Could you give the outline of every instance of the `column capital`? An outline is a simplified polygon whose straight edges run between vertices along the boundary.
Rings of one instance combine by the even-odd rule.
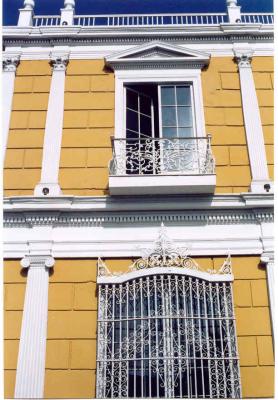
[[[273,264],[274,262],[274,252],[268,251],[267,252],[263,252],[261,255],[260,259],[261,263],[262,264],[266,266],[269,264]]]
[[[19,64],[20,60],[20,56],[8,55],[3,54],[3,71],[6,72],[16,72],[17,67]]]
[[[252,60],[253,52],[249,50],[243,51],[241,50],[237,51],[238,50],[234,51],[235,56],[234,58],[239,68],[251,68],[251,62]]]
[[[56,55],[58,56],[52,55],[51,58],[50,63],[53,68],[54,71],[66,71],[67,66],[69,61],[69,56],[67,55]]]
[[[20,263],[23,269],[24,268],[25,269],[30,267],[43,268],[50,268],[54,266],[55,262],[54,258],[52,256],[48,255],[26,255],[21,261]]]

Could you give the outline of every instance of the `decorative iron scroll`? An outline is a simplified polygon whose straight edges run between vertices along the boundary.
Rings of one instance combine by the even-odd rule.
[[[190,257],[188,248],[176,248],[167,235],[165,226],[162,222],[158,237],[155,241],[153,249],[149,250],[145,249],[140,250],[145,254],[133,263],[129,268],[129,271],[143,270],[145,269],[159,267],[173,267],[204,272],[211,274],[232,274],[231,263],[231,258],[229,254],[219,270],[215,270],[209,269],[205,270],[200,267],[197,262]],[[112,273],[101,258],[98,259],[98,276],[115,276],[122,275],[122,272]]]
[[[152,175],[177,174],[190,175],[198,174],[202,175],[209,174],[214,174],[215,164],[214,158],[211,151],[210,136],[203,138],[179,138],[167,139],[163,138],[155,139],[151,138],[129,139],[114,139],[114,147],[113,158],[110,163],[110,174],[118,176],[127,175],[145,175],[147,174]]]

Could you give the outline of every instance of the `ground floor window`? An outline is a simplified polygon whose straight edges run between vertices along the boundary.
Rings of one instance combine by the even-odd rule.
[[[164,274],[139,277],[119,284],[99,284],[99,291],[97,386],[97,398],[240,398],[239,364],[236,341],[231,282],[210,282],[192,276],[162,273]]]

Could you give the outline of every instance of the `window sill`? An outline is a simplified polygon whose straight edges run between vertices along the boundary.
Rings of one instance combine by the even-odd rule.
[[[216,174],[207,174],[205,175],[140,175],[118,176],[109,175],[109,190],[111,195],[141,195],[172,194],[191,194],[214,193],[216,182]]]

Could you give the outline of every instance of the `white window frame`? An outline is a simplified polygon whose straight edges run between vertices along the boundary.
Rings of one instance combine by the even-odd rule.
[[[192,99],[193,119],[195,116],[196,136],[199,137],[206,137],[204,110],[203,101],[201,79],[201,69],[168,69],[158,70],[148,69],[140,70],[115,70],[115,139],[125,139],[126,135],[125,126],[126,103],[125,96],[125,86],[129,84],[151,83],[164,84],[177,84],[188,83],[192,85],[192,90],[193,94]]]

